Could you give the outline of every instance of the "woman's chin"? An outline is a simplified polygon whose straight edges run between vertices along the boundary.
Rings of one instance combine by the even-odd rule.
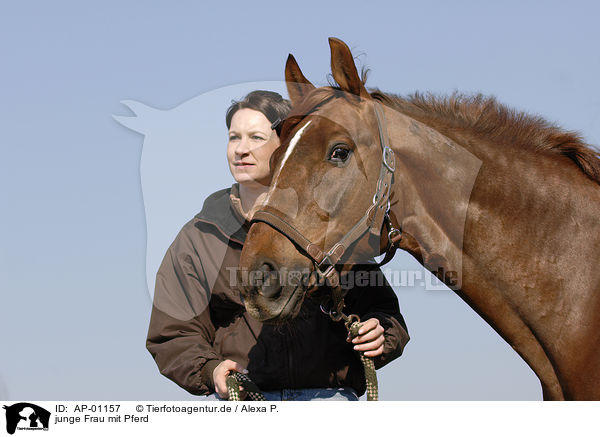
[[[254,174],[250,171],[238,171],[233,174],[236,181],[237,182],[241,184],[252,184],[256,182],[256,179]]]
[[[233,175],[237,183],[248,188],[259,188],[263,189],[269,186],[270,180],[269,178],[256,178],[249,174],[245,174],[241,175]]]

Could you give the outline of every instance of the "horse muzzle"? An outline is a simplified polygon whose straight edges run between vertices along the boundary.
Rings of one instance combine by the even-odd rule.
[[[275,261],[255,255],[249,268],[245,268],[242,264],[238,270],[238,282],[248,313],[254,318],[263,322],[275,321],[280,322],[294,318],[298,313],[305,296],[310,279],[310,271],[301,265],[292,268],[279,266]]]

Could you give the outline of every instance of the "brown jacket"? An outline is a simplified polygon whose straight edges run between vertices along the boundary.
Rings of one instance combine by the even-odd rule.
[[[154,358],[161,373],[191,393],[201,395],[215,391],[211,373],[222,360],[230,359],[249,369],[249,376],[263,391],[287,388],[336,387],[351,386],[361,395],[365,391],[364,375],[361,363],[351,344],[346,342],[346,331],[342,322],[335,323],[319,310],[318,305],[307,299],[298,318],[284,326],[265,325],[251,318],[245,311],[240,295],[232,286],[249,223],[240,216],[236,195],[237,186],[219,191],[207,198],[201,212],[184,226],[168,250],[157,274],[154,301],[146,346]],[[396,296],[388,282],[378,287],[356,287],[350,290],[345,300],[347,312],[357,314],[364,320],[373,317],[378,318],[385,329],[384,354],[376,358],[376,366],[381,367],[400,355],[409,338]]]

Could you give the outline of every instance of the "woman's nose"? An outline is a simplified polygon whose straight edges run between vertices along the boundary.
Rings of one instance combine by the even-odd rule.
[[[250,150],[250,145],[248,139],[244,138],[241,138],[236,148],[236,154],[241,155],[246,155]]]

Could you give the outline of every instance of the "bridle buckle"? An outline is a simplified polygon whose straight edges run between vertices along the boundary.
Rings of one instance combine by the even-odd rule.
[[[396,172],[395,171],[395,158],[393,150],[387,145],[384,147],[382,160],[385,167],[392,173]]]
[[[322,260],[317,264],[316,265],[319,271],[323,276],[326,276],[332,271],[330,270],[334,268],[334,264],[328,254],[326,254]]]

